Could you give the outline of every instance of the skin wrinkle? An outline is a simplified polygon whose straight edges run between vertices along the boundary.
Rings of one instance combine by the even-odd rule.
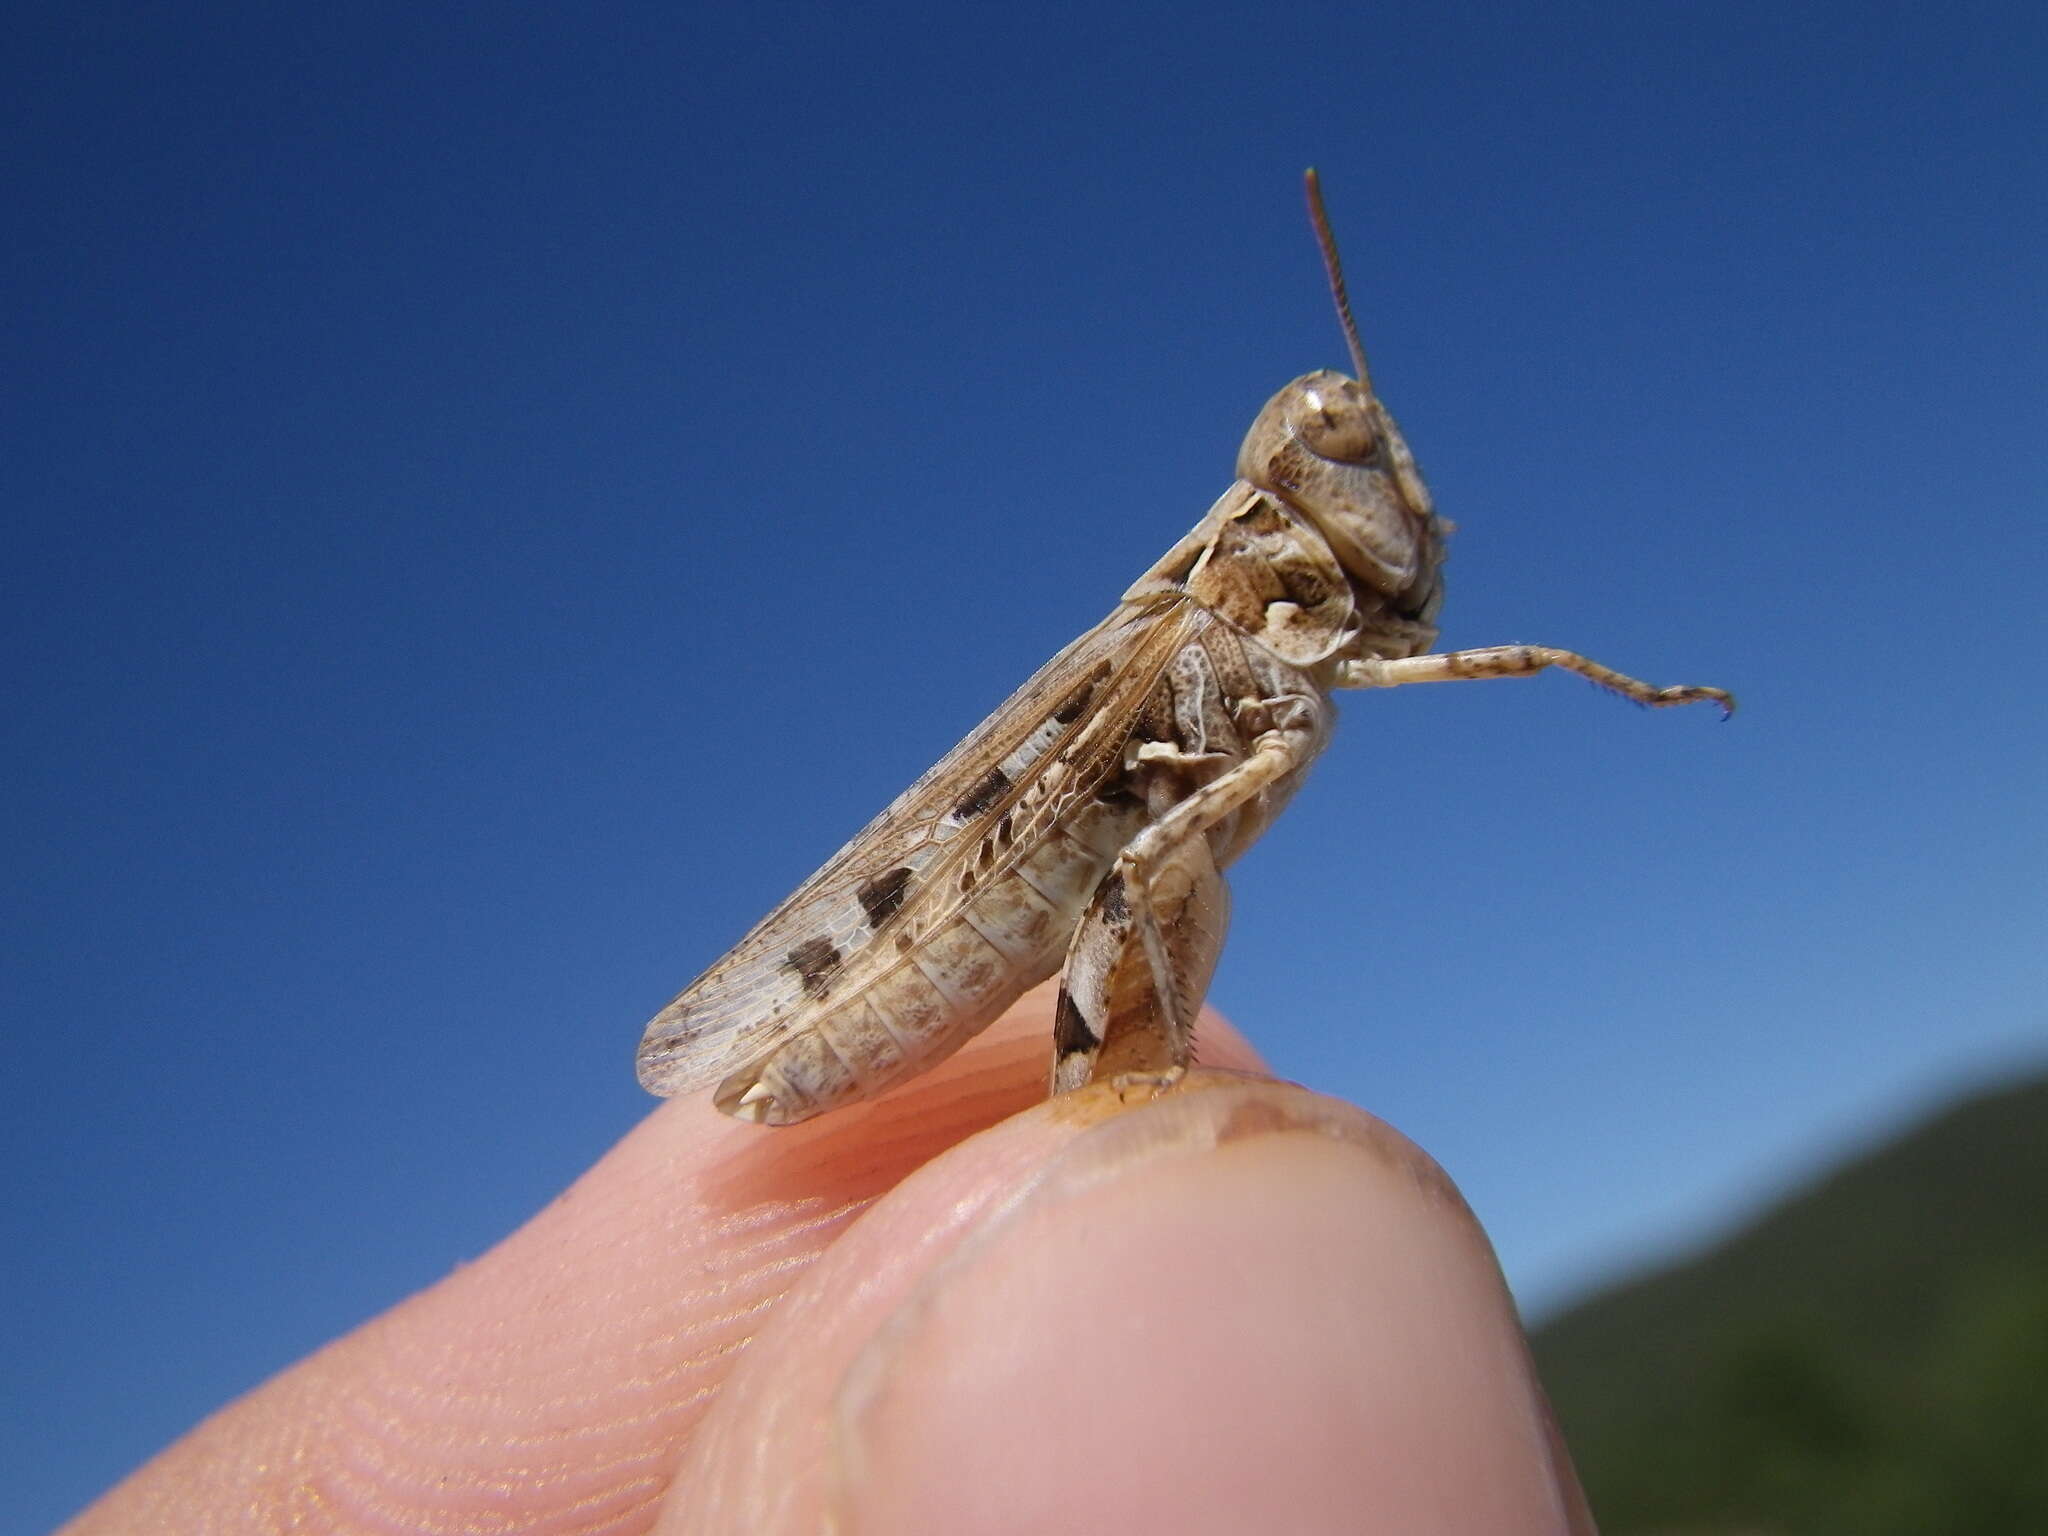
[[[758,1507],[801,1480],[800,1471],[782,1463],[793,1458],[800,1469],[804,1456],[801,1430],[790,1436],[732,1426],[736,1417],[728,1407],[735,1381],[744,1380],[753,1391],[776,1392],[780,1374],[773,1366],[750,1360],[740,1362],[716,1413],[708,1418],[704,1431],[687,1450],[676,1481],[683,1498],[665,1512],[665,1529],[691,1531],[767,1529]],[[932,1252],[945,1250],[988,1202],[997,1198],[997,1184],[982,1181],[942,1207],[943,1220],[926,1219],[878,1254],[862,1254],[858,1273],[845,1276],[844,1292],[829,1292],[829,1302],[812,1286],[803,1287],[774,1322],[778,1338],[805,1337],[815,1325],[829,1329],[831,1320],[817,1313],[890,1294],[929,1264]]]
[[[477,1505],[502,1506],[529,1500],[538,1488],[551,1492],[555,1509],[548,1526],[551,1531],[598,1529],[587,1517],[595,1512],[607,1520],[634,1504],[645,1505],[658,1495],[661,1477],[652,1472],[624,1478],[601,1457],[593,1459],[555,1437],[563,1455],[526,1461],[506,1454],[539,1442],[528,1436],[497,1434],[486,1440],[448,1433],[433,1421],[407,1414],[370,1414],[361,1434],[330,1471],[329,1497],[370,1514],[390,1510],[401,1518],[389,1528],[404,1531],[502,1530],[502,1523],[461,1512]],[[448,1464],[467,1448],[473,1456],[489,1452],[493,1466],[455,1475]],[[541,1405],[539,1417],[547,1417],[550,1405]]]
[[[569,1421],[628,1395],[634,1383],[627,1377],[591,1387],[551,1388],[552,1378],[564,1377],[573,1383],[585,1356],[567,1346],[555,1352],[560,1363],[542,1370],[530,1352],[522,1354],[518,1394],[483,1386],[451,1397],[448,1382],[460,1374],[449,1367],[382,1385],[373,1380],[364,1391],[341,1399],[341,1409],[363,1424],[380,1422],[394,1407],[419,1407],[431,1412],[430,1422],[441,1429],[441,1438],[452,1439],[486,1427],[491,1432],[493,1445],[503,1450],[545,1445],[592,1435],[595,1431],[575,1427]],[[668,1410],[664,1406],[613,1415],[613,1424],[637,1418],[651,1419]],[[512,1413],[544,1426],[529,1432],[503,1426]],[[687,1372],[675,1369],[645,1383],[649,1388],[667,1387]]]

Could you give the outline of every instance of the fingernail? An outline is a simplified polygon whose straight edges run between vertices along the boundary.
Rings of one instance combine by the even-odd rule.
[[[834,1529],[849,1533],[1058,1529],[1244,1531],[1284,1515],[1288,1530],[1575,1530],[1571,1498],[1554,1469],[1550,1420],[1492,1250],[1448,1177],[1402,1136],[1354,1108],[1283,1084],[1230,1080],[1176,1093],[1086,1130],[979,1224],[879,1328],[843,1379],[835,1405]]]

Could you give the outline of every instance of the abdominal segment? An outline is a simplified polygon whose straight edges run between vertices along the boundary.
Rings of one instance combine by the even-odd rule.
[[[724,1080],[716,1094],[720,1109],[763,1124],[791,1124],[877,1093],[923,1071],[954,1051],[1000,1015],[1024,991],[1058,970],[1081,912],[1116,852],[1143,823],[1142,808],[1127,798],[1095,801],[1051,828],[1005,870],[982,880],[966,903],[926,932],[907,927],[893,940],[878,940],[894,949],[835,979],[834,994],[814,1025],[788,1040],[760,1062]]]

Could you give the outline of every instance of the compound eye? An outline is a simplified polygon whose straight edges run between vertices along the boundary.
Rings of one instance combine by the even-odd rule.
[[[1320,456],[1336,462],[1363,463],[1371,459],[1377,449],[1377,435],[1366,391],[1353,380],[1343,379],[1304,390],[1297,406],[1294,428],[1303,443]]]

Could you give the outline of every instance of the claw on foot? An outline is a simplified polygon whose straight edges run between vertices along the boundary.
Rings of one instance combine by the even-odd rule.
[[[720,1103],[719,1107],[736,1119],[755,1124],[767,1124],[775,1105],[774,1095],[765,1085],[756,1082],[730,1104]]]

